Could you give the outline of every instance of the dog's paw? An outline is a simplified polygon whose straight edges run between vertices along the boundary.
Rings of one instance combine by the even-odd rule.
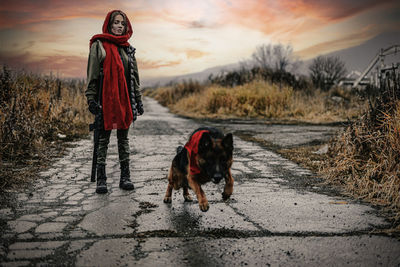
[[[193,200],[191,196],[189,195],[185,195],[184,197],[184,201],[187,202],[192,202]]]
[[[203,212],[207,212],[209,208],[209,206],[208,202],[204,202],[206,203],[200,203],[199,206],[201,211]]]
[[[165,203],[172,203],[172,197],[165,197],[163,201]]]
[[[223,200],[225,201],[229,199],[231,195],[224,192],[223,191],[222,196]]]

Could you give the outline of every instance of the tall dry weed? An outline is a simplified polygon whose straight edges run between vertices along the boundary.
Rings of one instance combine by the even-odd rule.
[[[390,83],[382,84],[379,97],[375,99],[371,103],[369,111],[357,121],[348,127],[343,134],[340,135],[330,143],[328,156],[329,156],[322,170],[329,180],[335,183],[344,185],[348,192],[362,199],[388,207],[394,212],[394,218],[399,221],[400,219],[400,90],[400,83],[399,76],[395,77]]]
[[[75,80],[63,80],[49,76],[43,76],[16,71],[12,71],[4,66],[0,73],[0,166],[0,189],[12,184],[18,180],[18,169],[24,169],[27,164],[34,161],[39,164],[55,141],[58,141],[60,136],[65,136],[65,140],[69,140],[87,133],[87,125],[91,119],[87,109],[84,94],[85,82]]]
[[[359,122],[348,127],[344,133],[336,138],[330,145],[328,154],[329,158],[326,163],[322,171],[332,182],[344,185],[350,193],[374,203],[386,205],[400,212],[400,122],[400,102],[398,102],[396,112],[392,114],[385,114],[384,119],[381,123],[380,127],[373,129],[368,125],[368,121],[364,119]]]

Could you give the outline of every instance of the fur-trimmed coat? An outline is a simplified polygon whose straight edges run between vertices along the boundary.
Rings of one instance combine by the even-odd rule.
[[[100,73],[100,67],[106,56],[105,50],[100,40],[96,40],[91,46],[89,55],[88,59],[87,72],[87,88],[85,92],[88,101],[93,100],[97,102],[98,98],[98,89]],[[136,59],[133,52],[133,58],[131,58],[132,64],[130,64],[128,55],[127,51],[123,48],[118,48],[124,67],[127,84],[128,92],[131,99],[131,104],[135,104],[141,101],[141,96],[140,83]],[[131,69],[133,69],[133,75],[131,75]]]

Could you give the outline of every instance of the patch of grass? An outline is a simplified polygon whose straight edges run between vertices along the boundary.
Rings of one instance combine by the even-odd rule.
[[[396,104],[396,109],[391,113],[382,113],[382,119],[377,127],[371,125],[366,115],[359,121],[349,126],[344,133],[336,137],[334,141],[330,143],[328,154],[328,158],[322,172],[333,183],[340,184],[346,187],[347,191],[361,199],[363,199],[375,204],[388,207],[395,213],[395,219],[400,221],[400,100]]]
[[[355,118],[367,109],[367,102],[346,91],[336,88],[328,92],[323,92],[317,89],[311,93],[308,91],[300,91],[284,85],[284,87],[261,80],[255,80],[240,86],[232,87],[225,87],[213,84],[196,90],[183,89],[184,86],[165,87],[157,89],[151,92],[151,95],[163,105],[169,107],[172,112],[182,115],[197,118],[257,118],[291,120],[310,122],[331,122],[344,121]]]
[[[295,92],[289,111],[287,115],[287,119],[294,118],[301,121],[317,123],[325,123],[347,121],[356,119],[368,109],[367,101],[362,99],[358,96],[340,89],[333,88],[333,89],[327,92],[316,90],[311,94],[300,91]],[[337,90],[341,90],[344,95],[340,96],[337,95]]]
[[[151,93],[157,101],[164,106],[168,106],[173,105],[180,100],[191,95],[200,93],[204,90],[204,86],[202,86],[199,82],[190,80],[168,87],[161,87]]]
[[[88,124],[92,119],[87,110],[86,100],[84,94],[85,82],[76,80],[63,80],[53,77],[37,75],[18,71],[12,71],[4,66],[0,73],[0,178],[0,190],[24,184],[30,177],[34,177],[37,170],[53,155],[62,150],[60,143],[88,134]]]
[[[367,113],[348,127],[343,133],[330,143],[327,160],[322,172],[332,183],[339,184],[345,187],[348,192],[359,198],[387,208],[393,215],[395,223],[400,231],[400,89],[400,74],[397,68],[381,71],[380,87],[375,89],[377,93],[374,97],[370,97],[370,107]]]
[[[285,108],[289,105],[289,101],[292,91],[289,87],[281,90],[276,86],[267,84],[261,81],[257,81],[245,85],[232,88],[228,88],[216,85],[207,87],[203,92],[193,94],[181,99],[174,104],[169,106],[173,112],[180,114],[196,117],[206,117],[210,118],[221,117],[275,117],[285,112]]]
[[[276,151],[282,155],[286,158],[298,163],[302,166],[307,168],[311,170],[316,173],[320,171],[323,163],[326,157],[323,152],[319,153],[317,152],[326,145],[305,145],[292,148],[283,148]]]

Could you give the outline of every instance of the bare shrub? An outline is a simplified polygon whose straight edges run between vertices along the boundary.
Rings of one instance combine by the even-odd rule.
[[[266,45],[265,44],[257,47],[252,55],[252,59],[242,61],[239,63],[240,67],[238,69],[216,75],[210,75],[208,79],[210,83],[216,84],[228,87],[233,87],[246,84],[256,80],[262,80],[270,82],[279,86],[280,88],[289,86],[296,90],[306,90],[310,88],[310,84],[305,77],[296,74],[298,67],[303,63],[293,55],[293,48],[289,45],[285,46],[281,44],[274,45],[270,44]]]
[[[329,90],[332,86],[342,80],[345,76],[347,71],[345,67],[345,63],[338,57],[330,56],[319,56],[314,59],[309,67],[310,73],[311,78],[315,87],[325,91]]]
[[[263,80],[272,83],[281,87],[291,87],[295,90],[301,90],[306,91],[312,86],[305,78],[300,76],[298,77],[289,72],[283,71],[274,70],[267,68],[266,69],[258,66],[256,66],[249,69],[241,68],[238,70],[234,70],[223,74],[215,75],[217,76],[209,75],[209,83],[229,87],[233,87],[243,85],[258,80]]]
[[[285,45],[279,44],[274,45],[270,44],[266,45],[265,44],[257,47],[255,51],[252,55],[253,60],[255,61],[257,65],[263,69],[269,69],[280,72],[290,72],[297,68],[301,62],[293,54],[293,49],[291,45],[283,46]]]

